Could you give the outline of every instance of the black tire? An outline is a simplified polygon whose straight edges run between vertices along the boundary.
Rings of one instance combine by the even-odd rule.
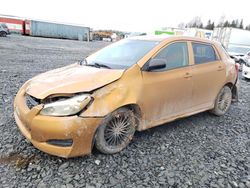
[[[245,63],[244,62],[241,58],[238,63],[241,64]]]
[[[242,76],[242,80],[247,81],[247,82],[250,81],[250,79],[246,77]]]
[[[6,37],[7,35],[7,33],[3,31],[0,32],[0,37]]]
[[[214,110],[213,108],[210,112],[214,114],[214,115],[221,116],[225,114],[228,110],[230,107],[232,100],[232,93],[231,89],[227,86],[224,86],[220,91],[215,101]]]
[[[244,65],[245,63],[241,58],[239,61],[240,66],[239,67],[239,72],[242,72],[243,63]]]
[[[125,148],[126,148],[132,139],[135,132],[136,122],[136,118],[133,112],[130,110],[126,108],[120,108],[106,117],[98,129],[96,133],[95,140],[95,145],[97,149],[101,152],[105,154],[113,154],[119,152]]]

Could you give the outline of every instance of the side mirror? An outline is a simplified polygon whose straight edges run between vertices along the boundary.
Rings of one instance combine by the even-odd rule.
[[[147,63],[146,64],[143,68],[142,70],[145,71],[149,71],[165,68],[166,66],[166,61],[162,59],[152,59]]]

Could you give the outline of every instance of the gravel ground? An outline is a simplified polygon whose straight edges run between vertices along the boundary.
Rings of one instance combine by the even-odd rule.
[[[215,187],[229,187],[250,188],[250,88],[250,82],[241,79],[240,101],[232,105],[228,113],[222,117],[216,117],[206,112],[187,118],[141,132],[137,132],[133,141],[128,148],[115,155],[104,155],[94,150],[92,155],[70,159],[64,159],[48,155],[34,148],[20,133],[14,121],[12,104],[15,94],[23,83],[35,75],[42,72],[69,64],[81,59],[90,53],[108,44],[104,42],[85,42],[65,40],[47,39],[16,36],[12,35],[6,38],[0,38],[0,128],[0,187]]]

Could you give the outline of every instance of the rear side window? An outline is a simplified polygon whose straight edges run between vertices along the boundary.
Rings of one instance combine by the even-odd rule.
[[[209,62],[212,62],[218,60],[218,59],[215,52],[213,47],[211,47],[213,46],[208,44],[192,43],[192,46],[194,54],[195,64],[201,64]]]
[[[185,42],[178,42],[171,44],[166,47],[159,52],[154,58],[155,59],[161,59],[165,61],[166,63],[166,67],[163,71],[182,67],[186,66],[189,64],[188,59],[188,52],[187,43]]]

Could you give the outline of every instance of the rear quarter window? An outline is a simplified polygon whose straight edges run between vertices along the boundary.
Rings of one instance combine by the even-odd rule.
[[[194,55],[195,64],[201,64],[211,62],[218,60],[218,58],[214,50],[213,46],[209,44],[193,43],[192,42],[192,46]]]

